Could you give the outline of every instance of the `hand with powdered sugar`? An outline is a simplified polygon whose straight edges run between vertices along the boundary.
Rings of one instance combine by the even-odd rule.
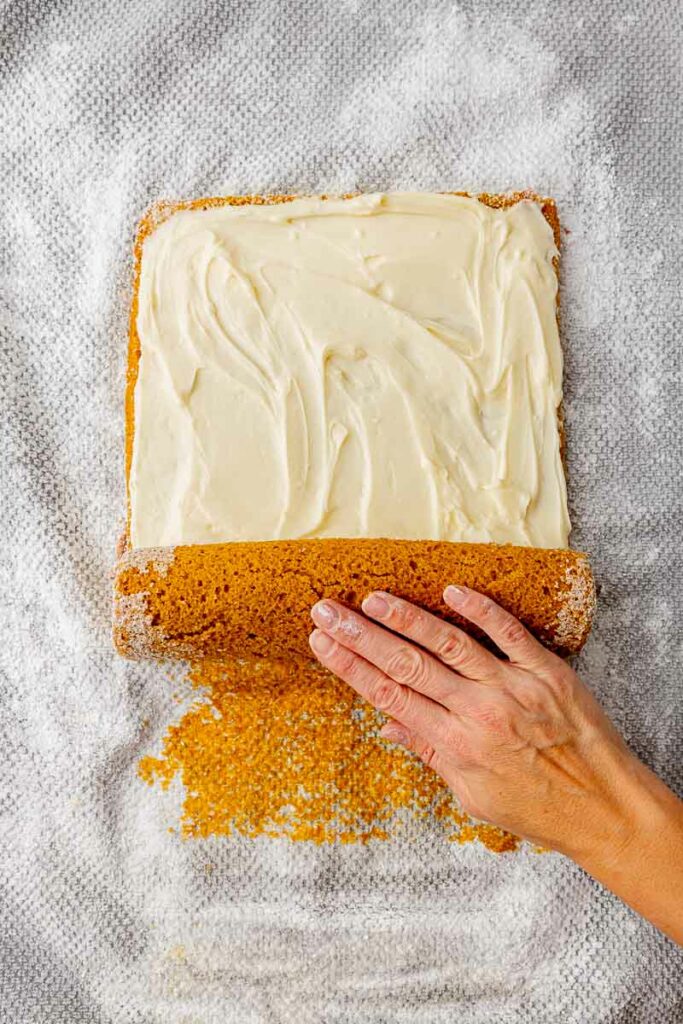
[[[389,718],[381,736],[413,751],[445,780],[467,813],[567,855],[669,935],[683,943],[683,804],[628,748],[586,686],[568,664],[542,646],[516,618],[487,597],[467,588],[448,586],[443,594],[446,604],[485,633],[503,655],[495,655],[462,630],[404,600],[380,591],[366,597],[361,615],[332,600],[319,601],[311,611],[316,628],[309,639],[316,658]]]

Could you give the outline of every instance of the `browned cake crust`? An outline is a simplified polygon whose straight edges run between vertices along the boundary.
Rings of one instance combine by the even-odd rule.
[[[236,657],[309,658],[310,608],[319,598],[334,597],[356,608],[371,590],[382,589],[411,600],[472,632],[471,627],[443,604],[442,593],[448,583],[470,586],[489,595],[521,619],[538,638],[563,656],[579,652],[589,632],[595,601],[593,578],[586,555],[568,550],[544,550],[525,547],[382,539],[245,542],[130,551],[119,561],[115,580],[114,639],[118,652],[131,658],[170,657],[186,659]]]

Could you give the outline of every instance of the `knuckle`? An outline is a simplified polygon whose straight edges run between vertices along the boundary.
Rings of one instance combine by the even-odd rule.
[[[511,619],[504,624],[501,632],[502,638],[506,643],[514,645],[520,645],[526,642],[528,635],[525,627],[517,619]]]
[[[532,677],[516,680],[512,689],[512,694],[517,701],[527,710],[537,715],[544,710],[547,703],[547,698],[545,690],[538,680]]]
[[[448,730],[445,739],[445,746],[451,756],[460,764],[473,762],[473,754],[471,741],[461,728],[453,728]]]
[[[466,659],[467,645],[463,638],[455,632],[446,632],[436,644],[436,653],[440,659],[447,664],[452,664],[461,663]]]
[[[484,595],[479,594],[474,600],[476,610],[481,619],[488,621],[493,617],[498,609],[496,604],[489,598]]]
[[[420,610],[416,606],[401,600],[393,603],[391,611],[390,620],[392,627],[400,631],[407,630],[414,626],[418,622],[420,615]]]
[[[364,631],[361,617],[351,612],[343,615],[337,627],[337,631],[347,640],[358,644],[363,638]]]
[[[354,675],[358,670],[358,668],[361,663],[357,657],[353,652],[339,644],[336,647],[331,653],[328,660],[336,673],[346,675]]]
[[[380,681],[373,690],[372,703],[378,710],[398,718],[405,712],[408,695],[400,686],[391,680],[386,679]]]
[[[418,684],[424,677],[426,670],[425,660],[421,653],[414,647],[407,645],[403,645],[389,658],[388,669],[388,674],[398,682],[411,686]]]
[[[511,721],[509,712],[497,703],[486,701],[472,709],[472,715],[478,723],[488,731],[497,735],[507,735],[511,730]]]

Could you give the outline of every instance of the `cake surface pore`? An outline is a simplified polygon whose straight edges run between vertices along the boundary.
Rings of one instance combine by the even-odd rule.
[[[569,528],[559,430],[562,364],[556,317],[555,239],[538,203],[527,200],[496,209],[462,195],[394,194],[335,199],[306,198],[275,205],[221,205],[177,211],[144,240],[135,325],[140,352],[134,395],[134,431],[129,480],[131,544],[133,548],[235,541],[333,537],[384,537],[507,542],[540,547],[565,547]]]

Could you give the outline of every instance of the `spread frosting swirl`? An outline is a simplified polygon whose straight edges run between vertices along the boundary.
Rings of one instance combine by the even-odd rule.
[[[470,198],[446,194],[368,194],[348,199],[303,198],[276,205],[221,206],[176,212],[147,238],[143,247],[137,327],[142,351],[134,397],[134,442],[130,476],[131,540],[134,547],[306,537],[378,537],[508,542],[545,547],[566,546],[569,529],[558,420],[563,366],[556,319],[555,247],[552,231],[535,202],[525,201],[497,210]]]

